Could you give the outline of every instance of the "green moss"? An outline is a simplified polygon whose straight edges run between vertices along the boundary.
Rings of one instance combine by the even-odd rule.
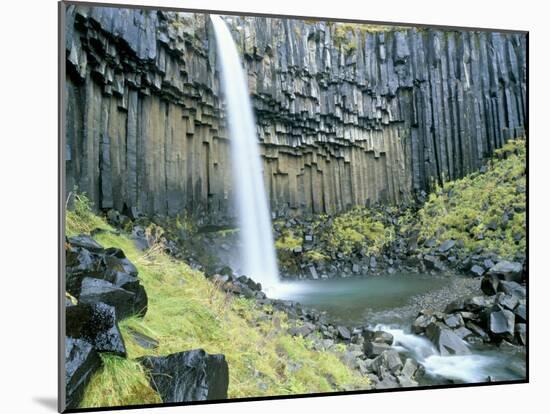
[[[524,140],[510,140],[503,148],[495,151],[495,158],[489,164],[485,173],[474,173],[462,179],[447,183],[435,190],[429,197],[424,207],[419,211],[415,222],[410,220],[409,229],[418,229],[421,240],[434,238],[440,242],[449,239],[461,240],[465,250],[470,253],[477,250],[494,253],[503,258],[513,259],[517,255],[525,254],[526,242],[526,199],[525,195],[526,181],[525,171],[526,165]]]
[[[330,259],[330,257],[317,250],[312,250],[305,253],[304,256],[307,260],[312,261],[310,262],[318,263],[326,261]]]
[[[349,369],[334,353],[314,350],[307,340],[293,338],[287,334],[289,323],[286,313],[275,312],[269,307],[262,307],[253,301],[226,294],[200,272],[192,269],[185,263],[175,260],[158,250],[152,249],[144,252],[137,250],[132,240],[124,234],[100,233],[95,237],[103,246],[121,248],[138,269],[140,279],[146,290],[149,298],[148,311],[144,318],[130,317],[119,324],[128,351],[128,359],[105,355],[103,368],[94,375],[85,392],[81,407],[96,407],[139,404],[160,402],[159,397],[151,388],[146,373],[134,359],[146,355],[165,355],[201,347],[210,353],[221,353],[225,355],[229,366],[229,398],[335,391],[352,388],[365,389],[370,385],[368,379]],[[134,340],[130,330],[136,330],[154,338],[160,342],[156,350],[143,349]],[[94,224],[107,225],[98,217],[94,217]],[[270,318],[265,317],[267,313],[273,314]]]
[[[299,230],[284,229],[281,235],[275,242],[275,246],[277,250],[283,250],[292,251],[298,247],[302,247],[303,241],[302,235],[300,234],[297,236],[294,234],[299,232]]]
[[[368,254],[380,254],[385,246],[394,239],[394,229],[390,226],[385,226],[379,213],[369,209],[357,207],[334,218],[331,226],[325,231],[321,237],[327,244],[328,248],[334,252],[340,252],[347,255],[363,250]]]

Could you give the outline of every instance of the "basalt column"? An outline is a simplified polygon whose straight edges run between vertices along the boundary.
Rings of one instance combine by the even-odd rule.
[[[524,134],[526,85],[525,36],[520,34],[397,28],[366,29],[360,26],[321,22],[232,16],[225,18],[245,62],[261,145],[265,182],[273,211],[294,214],[331,213],[374,202],[393,203],[412,197],[415,191],[428,190],[436,182],[457,178],[477,169],[487,157],[509,139]],[[146,214],[174,215],[187,211],[215,223],[234,218],[229,144],[224,127],[213,34],[206,15],[70,5],[66,11],[66,161],[67,193],[75,188],[88,194],[97,208],[125,210],[134,207]]]

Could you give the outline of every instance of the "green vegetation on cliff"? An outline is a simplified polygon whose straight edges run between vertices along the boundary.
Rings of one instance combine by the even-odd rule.
[[[432,239],[442,242],[451,238],[460,242],[467,253],[482,252],[495,254],[502,258],[512,259],[516,256],[525,255],[526,243],[526,154],[525,139],[510,140],[503,148],[495,151],[495,157],[487,164],[485,173],[477,172],[455,181],[449,182],[437,188],[417,214],[401,220],[407,229],[419,231],[419,242]]]
[[[107,231],[96,234],[94,238],[105,247],[119,247],[137,267],[140,280],[147,292],[149,300],[148,311],[144,318],[130,317],[119,324],[128,352],[128,359],[106,354],[102,355],[104,366],[92,379],[86,390],[81,407],[95,407],[154,403],[160,403],[159,395],[150,387],[146,372],[134,359],[146,355],[164,355],[203,347],[208,353],[223,353],[227,359],[230,376],[228,398],[325,392],[352,389],[365,389],[369,387],[368,379],[353,371],[341,361],[338,349],[331,351],[314,350],[312,340],[290,336],[286,331],[292,324],[285,313],[273,310],[270,306],[261,306],[252,300],[237,297],[222,291],[217,284],[205,278],[203,273],[192,269],[184,262],[175,260],[154,247],[141,252],[127,235]],[[67,213],[67,234],[74,234],[97,227],[111,230],[105,221],[89,212],[89,204],[84,196],[80,196],[78,208]],[[143,349],[135,341],[131,331],[138,331],[159,341],[158,349]]]

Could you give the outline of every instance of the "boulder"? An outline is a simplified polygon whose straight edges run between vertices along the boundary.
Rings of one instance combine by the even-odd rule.
[[[349,329],[347,327],[343,326],[337,326],[337,331],[340,337],[345,340],[350,340],[351,338],[351,333]]]
[[[101,252],[105,249],[91,237],[87,235],[82,234],[77,236],[66,238],[69,244],[74,247],[79,247],[87,250],[93,252]]]
[[[364,345],[364,351],[367,356],[367,357],[372,358],[377,357],[383,353],[385,351],[390,349],[391,347],[387,343],[381,342],[365,342]]]
[[[139,359],[140,363],[150,372],[150,384],[159,394],[164,403],[169,403],[226,399],[229,380],[228,365],[223,354],[210,355],[201,349],[187,351],[161,357],[147,356]]]
[[[392,349],[389,349],[384,351],[372,361],[372,368],[380,377],[384,376],[385,369],[394,375],[398,373],[402,368],[403,364],[397,351]]]
[[[426,315],[419,315],[415,320],[413,323],[412,328],[413,333],[418,334],[419,334],[423,333],[430,324],[436,322],[436,318],[434,316]]]
[[[474,335],[478,337],[484,342],[489,342],[490,338],[488,334],[481,327],[475,323],[469,320],[466,324],[466,328],[470,330]]]
[[[65,379],[66,409],[74,409],[78,408],[85,389],[92,376],[101,366],[101,359],[96,351],[90,343],[84,340],[67,337],[65,339]]]
[[[494,303],[494,297],[479,296],[475,296],[470,298],[465,301],[465,310],[473,312],[479,312],[488,307],[492,306]]]
[[[464,341],[451,330],[441,323],[431,323],[426,330],[426,335],[436,347],[436,348],[442,356],[457,355],[466,355],[471,353],[468,347]]]
[[[432,255],[424,255],[423,260],[423,262],[427,269],[430,270],[442,271],[445,270],[445,267],[441,261],[436,257]]]
[[[393,335],[387,332],[383,331],[375,331],[365,330],[363,333],[363,337],[366,343],[367,342],[371,342],[384,343],[388,345],[392,345],[393,343]]]
[[[126,348],[121,334],[117,325],[115,308],[104,303],[85,304],[80,303],[66,308],[66,336],[75,339],[80,339],[89,343],[96,351],[112,353],[121,356],[126,356]]]
[[[453,240],[446,240],[439,246],[438,250],[440,253],[444,253],[449,251],[450,250],[455,246],[456,242]]]
[[[518,262],[500,261],[498,263],[489,269],[488,274],[495,276],[502,280],[520,282],[522,278],[522,274],[523,268],[522,264]]]
[[[525,323],[517,323],[515,326],[515,337],[517,342],[521,345],[526,346],[527,344],[527,327]]]
[[[415,360],[411,358],[407,358],[404,363],[401,371],[401,375],[408,378],[414,378],[416,372],[418,368],[418,364]]]
[[[518,298],[516,296],[508,295],[502,292],[499,292],[496,296],[495,302],[505,308],[512,311],[515,309],[519,302]]]
[[[464,320],[463,320],[461,315],[459,314],[453,314],[449,315],[446,315],[444,319],[444,323],[450,328],[454,329],[459,327],[464,326]]]
[[[526,307],[527,306],[523,304],[519,304],[515,309],[514,311],[516,319],[516,321],[521,323],[525,323],[527,320],[526,311],[527,313]]]
[[[515,317],[514,313],[506,309],[497,306],[486,310],[482,315],[486,328],[491,335],[499,337],[513,337],[514,333]]]
[[[496,294],[498,290],[498,286],[500,282],[500,281],[497,276],[491,275],[486,275],[482,278],[481,285],[481,290],[487,295],[491,296]]]
[[[473,334],[469,329],[463,326],[460,327],[452,331],[460,338],[464,340],[465,339]]]
[[[470,270],[470,273],[474,276],[480,277],[481,275],[482,277],[485,272],[485,269],[482,267],[478,265],[473,265]]]
[[[526,288],[518,283],[513,281],[500,281],[497,288],[498,292],[502,292],[509,295],[515,296],[520,299],[526,299]]]
[[[116,311],[117,320],[121,320],[129,316],[137,314],[143,314],[143,310],[139,307],[142,303],[135,294],[119,287],[105,280],[85,277],[82,282],[81,293],[79,297],[79,302],[89,304],[102,302],[114,307]]]
[[[445,313],[452,313],[463,310],[465,306],[464,301],[465,300],[458,299],[452,302],[448,303],[445,309]]]

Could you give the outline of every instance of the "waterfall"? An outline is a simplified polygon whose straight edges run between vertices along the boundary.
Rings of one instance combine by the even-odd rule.
[[[227,26],[220,16],[210,15],[216,38],[218,63],[226,106],[229,134],[231,141],[232,165],[234,185],[236,193],[237,211],[239,216],[240,234],[242,247],[241,256],[244,273],[257,282],[267,291],[276,287],[279,283],[279,278],[272,232],[270,212],[264,185],[259,143],[256,133],[256,127],[245,74],[235,43]]]

